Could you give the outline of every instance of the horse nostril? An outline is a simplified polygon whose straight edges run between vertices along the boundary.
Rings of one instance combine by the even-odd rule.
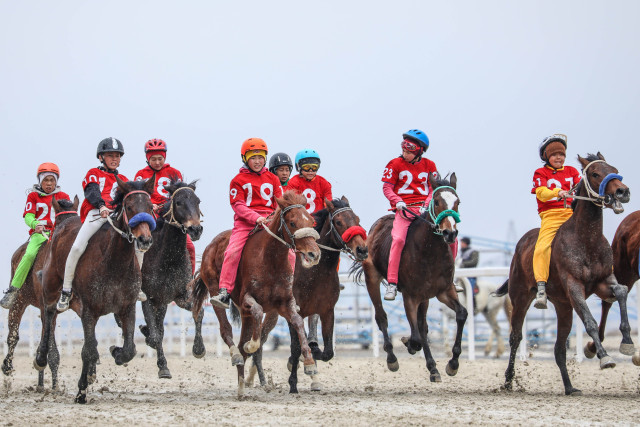
[[[615,198],[622,202],[628,202],[630,198],[630,192],[628,188],[622,189],[624,188],[618,188],[615,193]]]

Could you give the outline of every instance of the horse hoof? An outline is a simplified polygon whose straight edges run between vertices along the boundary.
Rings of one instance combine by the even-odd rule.
[[[619,350],[621,354],[628,356],[633,356],[635,353],[635,347],[633,344],[629,344],[621,343],[620,346]]]
[[[387,366],[390,371],[395,372],[399,370],[399,363],[397,360],[394,362],[387,362]]]
[[[311,383],[310,390],[313,391],[322,391],[322,384],[318,381],[314,381]]]
[[[97,377],[96,374],[92,374],[87,376],[87,381],[89,385],[90,385],[96,382]]]
[[[2,368],[1,368],[4,375],[8,376],[14,372],[14,369],[12,365],[10,364],[3,363]]]
[[[200,353],[196,353],[198,352],[194,349],[192,349],[192,354],[194,357],[199,359],[203,358],[206,354],[206,348],[203,347],[202,352]]]
[[[172,377],[171,373],[170,373],[169,369],[165,368],[163,369],[159,369],[158,377],[161,379],[171,379]]]
[[[147,338],[149,337],[150,333],[149,329],[147,325],[139,325],[139,329],[142,334]]]
[[[634,354],[632,358],[632,363],[637,366],[640,366],[640,352],[638,352]]]
[[[448,362],[445,369],[447,375],[451,376],[455,376],[457,374],[458,370],[459,369],[455,369],[451,368],[450,364]]]
[[[260,342],[251,340],[251,341],[246,342],[243,347],[246,353],[251,354],[255,353],[259,348],[260,344]]]
[[[437,372],[430,375],[430,381],[433,382],[439,383],[442,382],[440,374]]]
[[[582,391],[574,388],[574,389],[571,390],[567,392],[565,392],[566,395],[571,396],[582,396]]]
[[[312,364],[308,365],[304,365],[304,373],[307,375],[317,375],[318,373],[317,367],[315,364]]]
[[[35,360],[34,358],[33,367],[38,371],[43,371],[46,367],[46,362],[44,366],[40,366],[37,361],[37,357]]]
[[[238,353],[239,354],[233,354],[232,357],[232,366],[240,366],[244,365],[244,359],[242,355]]]
[[[293,368],[292,367],[292,363],[289,361],[288,360],[287,367],[288,371],[291,373]]]
[[[600,368],[602,369],[613,368],[617,365],[616,364],[612,358],[613,357],[608,356],[604,356],[600,361]]]
[[[116,347],[117,346],[113,345],[109,347],[109,351],[112,356],[113,357],[115,358],[114,352],[115,352]]]
[[[589,343],[584,346],[583,351],[586,358],[591,359],[595,357],[596,355],[596,353],[591,351],[589,348]]]
[[[86,390],[84,391],[79,391],[76,397],[75,398],[75,403],[82,404],[86,404]]]

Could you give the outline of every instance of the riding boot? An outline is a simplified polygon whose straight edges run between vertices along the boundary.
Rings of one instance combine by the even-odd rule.
[[[67,291],[63,290],[61,293],[61,295],[57,304],[57,310],[58,312],[62,312],[66,311],[69,307],[69,303],[72,295],[71,291]]]
[[[221,288],[216,296],[215,296],[210,299],[210,303],[214,306],[226,309],[229,308],[230,296],[227,289],[225,288]]]
[[[394,283],[388,283],[385,295],[384,294],[384,299],[390,301],[395,300],[397,293],[397,285]]]
[[[536,299],[534,305],[535,308],[540,309],[547,309],[546,282],[540,281],[541,282],[537,282],[537,292]]]
[[[4,296],[0,302],[1,307],[6,309],[10,309],[18,295],[18,293],[19,289],[13,286],[10,286],[5,292]]]

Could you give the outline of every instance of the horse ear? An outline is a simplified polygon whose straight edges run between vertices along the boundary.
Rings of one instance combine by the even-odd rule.
[[[349,205],[349,201],[344,195],[341,197],[341,201],[343,201],[348,207]]]
[[[60,206],[57,201],[55,197],[52,197],[51,202],[52,202],[52,206],[55,212],[59,212],[61,211]]]
[[[118,189],[122,192],[126,194],[126,193],[130,192],[128,183],[120,179],[119,175],[116,175],[116,181],[118,185]]]
[[[433,190],[437,187],[437,183],[436,178],[435,178],[433,173],[429,173],[428,178],[428,180],[432,190]]]
[[[193,190],[195,191],[196,189],[196,184],[197,180],[196,180],[192,181],[192,182],[188,184],[188,188],[189,187]]]
[[[326,198],[324,200],[326,206],[328,210],[334,210],[335,208],[334,204],[333,203],[330,199]]]
[[[457,182],[457,178],[455,172],[453,172],[450,177],[450,186],[456,189]]]
[[[143,189],[148,193],[151,195],[153,194],[154,190],[154,186],[156,181],[155,176],[156,178],[156,173],[154,172],[153,176],[145,182]]]
[[[601,160],[606,161],[603,155],[598,151],[597,153],[597,157]]]
[[[285,202],[284,198],[279,198],[277,197],[275,198],[278,205],[281,209],[283,209],[286,202]]]
[[[163,186],[165,190],[166,190],[171,194],[173,194],[176,190],[177,189],[175,184],[168,184]]]
[[[584,158],[579,155],[578,154],[577,158],[579,162],[582,166],[582,170],[583,169],[587,166],[589,162],[588,160]]]
[[[79,199],[77,195],[75,195],[73,202],[73,210],[77,212],[79,205]]]

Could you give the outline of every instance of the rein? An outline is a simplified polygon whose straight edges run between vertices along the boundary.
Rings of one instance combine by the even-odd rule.
[[[284,228],[293,243],[288,243],[282,238],[270,230],[268,225],[264,223],[261,224],[264,230],[270,235],[296,253],[302,252],[296,249],[295,240],[298,239],[308,237],[313,237],[317,240],[319,237],[318,233],[312,228],[308,227],[302,228],[293,233],[292,234],[284,219],[284,215],[290,210],[297,208],[305,209],[304,205],[294,204],[282,209],[280,213],[280,224],[278,228],[279,233]]]
[[[122,208],[117,218],[117,220],[123,217],[128,229],[126,232],[118,228],[110,215],[107,216],[107,220],[114,230],[124,238],[131,244],[135,240],[135,236],[133,235],[129,220],[125,211],[125,202],[128,197],[133,194],[145,194],[150,200],[150,195],[146,191],[140,190],[136,190],[126,194],[123,199],[122,204]],[[141,222],[148,220],[147,216],[153,220],[153,217],[147,213],[143,212],[135,215],[132,219],[133,220],[140,215],[147,214],[139,217]],[[153,223],[153,229],[155,229],[155,220]],[[149,224],[151,229],[151,222],[150,224]]]
[[[187,234],[187,228],[183,224],[176,220],[174,213],[174,204],[175,196],[180,190],[188,189],[195,193],[196,192],[192,188],[187,186],[188,187],[182,187],[173,192],[172,195],[169,210],[162,217],[165,218],[170,215],[169,220],[165,220],[165,223],[173,226],[181,230],[183,234]],[[198,208],[199,215],[204,216],[200,209]],[[201,220],[202,223],[205,220]]]
[[[591,186],[588,179],[587,170],[593,163],[607,163],[603,160],[594,160],[585,166],[582,172],[582,179],[569,190],[569,193],[573,199],[590,201],[597,206],[603,209],[609,204],[613,203],[613,195],[605,194],[606,185],[613,179],[618,179],[622,182],[623,177],[617,174],[613,173],[608,174],[602,181],[599,186],[598,193]],[[583,182],[588,195],[587,197],[575,195],[575,193],[580,182]],[[567,201],[565,197],[564,203],[566,208]]]

